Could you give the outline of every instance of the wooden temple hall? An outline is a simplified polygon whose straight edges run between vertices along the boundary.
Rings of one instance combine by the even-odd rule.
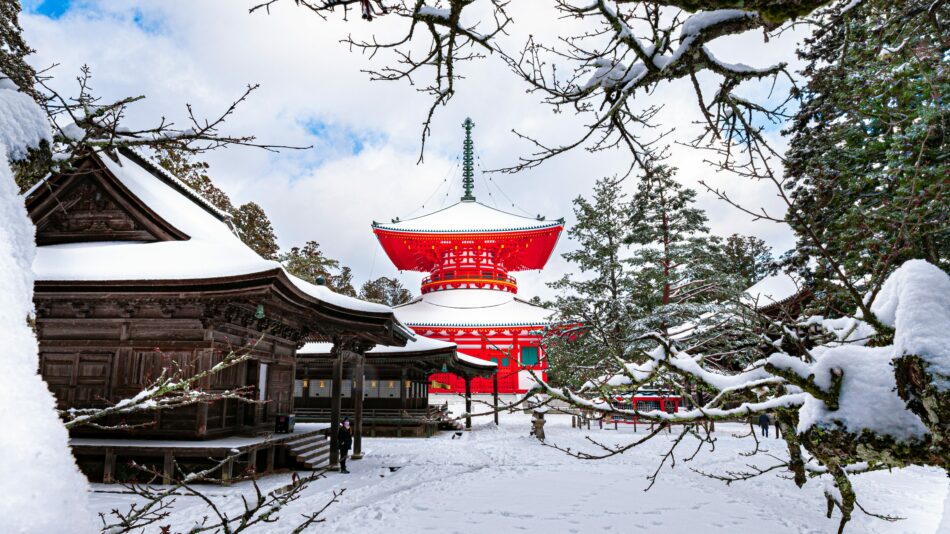
[[[339,458],[335,431],[351,389],[332,387],[324,400],[312,385],[324,360],[337,377],[348,361],[364,362],[370,385],[392,377],[414,385],[389,397],[388,389],[365,385],[367,410],[405,410],[413,415],[427,408],[426,372],[444,367],[489,377],[494,370],[464,362],[451,346],[434,347],[416,337],[394,317],[391,308],[340,295],[290,275],[276,262],[263,259],[243,243],[234,232],[230,217],[152,162],[131,150],[89,152],[72,171],[49,176],[25,194],[26,206],[37,229],[38,250],[34,261],[36,326],[40,349],[39,370],[62,409],[113,406],[150,386],[164,372],[186,378],[208,370],[236,351],[249,357],[201,379],[195,386],[205,392],[241,391],[245,397],[202,402],[170,410],[143,411],[111,417],[71,430],[71,445],[81,469],[93,480],[113,481],[133,477],[129,459],[159,467],[165,479],[173,478],[176,464],[184,470],[226,458],[219,479],[280,469],[334,466]],[[330,413],[319,422],[299,424],[284,433],[275,433],[277,420],[292,421],[296,403],[319,412],[325,400]],[[300,365],[298,350],[302,347],[325,347],[328,356],[308,352],[305,365]],[[358,410],[354,412],[356,427],[361,423]]]
[[[298,421],[332,422],[335,413],[340,413],[354,421],[354,458],[361,455],[361,436],[366,431],[370,435],[429,436],[440,427],[462,428],[449,422],[445,405],[429,406],[429,376],[435,373],[452,372],[463,378],[468,386],[465,396],[467,414],[471,413],[471,380],[477,377],[495,379],[494,400],[496,409],[498,400],[497,377],[497,364],[458,352],[454,343],[418,336],[401,347],[378,345],[361,355],[346,351],[338,352],[332,343],[316,342],[307,344],[297,352],[298,358],[295,389],[295,411]],[[465,428],[471,428],[471,416],[465,419]]]

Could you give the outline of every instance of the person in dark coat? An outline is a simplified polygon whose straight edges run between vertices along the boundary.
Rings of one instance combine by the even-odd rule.
[[[340,472],[346,474],[350,473],[349,472],[346,467],[346,461],[349,451],[352,446],[352,430],[350,422],[348,418],[344,418],[338,432],[338,436],[340,452]]]
[[[770,424],[770,419],[768,415],[762,412],[759,417],[758,422],[760,426],[763,437],[768,437],[768,433]]]

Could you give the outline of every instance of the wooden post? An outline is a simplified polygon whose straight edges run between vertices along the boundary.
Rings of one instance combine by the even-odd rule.
[[[171,484],[174,476],[174,463],[173,452],[169,449],[164,452],[163,471],[162,483],[166,485]]]
[[[340,457],[339,429],[341,420],[341,403],[343,368],[343,356],[336,345],[334,349],[335,356],[332,369],[331,394],[331,410],[330,447],[329,470],[338,469]]]
[[[265,469],[267,473],[273,472],[275,468],[275,457],[276,447],[272,444],[267,450],[266,461],[266,465]]]
[[[233,459],[229,459],[221,466],[221,480],[223,485],[230,485],[232,476],[233,466]]]
[[[400,395],[399,408],[400,406],[397,422],[397,437],[402,437],[403,415],[406,411],[407,390],[406,389],[407,370],[404,365],[401,370],[399,385]]]
[[[493,376],[493,398],[494,422],[497,426],[499,424],[499,420],[498,407],[499,403],[498,390],[498,382],[497,369]]]
[[[254,448],[248,452],[247,463],[248,471],[256,475],[257,473],[257,455],[258,449]]]
[[[470,430],[472,425],[471,422],[471,413],[472,409],[471,396],[471,377],[467,376],[465,378],[465,398],[466,420],[465,426],[466,430]]]
[[[103,476],[103,483],[111,484],[115,482],[114,477],[116,462],[116,457],[114,449],[110,448],[106,448],[105,452]]]
[[[353,452],[351,458],[355,460],[363,458],[361,447],[361,441],[363,424],[364,376],[364,355],[360,354],[356,364],[353,379],[353,390],[352,394],[354,403]]]

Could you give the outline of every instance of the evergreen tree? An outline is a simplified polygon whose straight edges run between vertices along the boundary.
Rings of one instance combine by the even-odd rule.
[[[0,3],[0,79],[8,78],[23,92],[29,94],[39,101],[39,95],[35,90],[36,72],[26,61],[26,57],[33,52],[22,37],[22,28],[19,23],[18,18],[21,9],[20,0],[6,0]]]
[[[253,202],[247,202],[232,212],[232,221],[242,241],[264,258],[276,260],[279,248],[276,242],[276,236],[270,221],[263,209],[257,204]]]
[[[353,285],[353,276],[351,268],[347,266],[342,266],[338,274],[331,276],[328,282],[328,287],[334,291],[340,294],[352,297],[357,297],[357,293]]]
[[[839,272],[845,274],[861,291],[873,291],[894,268],[909,258],[920,258],[950,270],[950,207],[946,167],[948,147],[950,76],[946,53],[950,32],[945,22],[950,13],[947,3],[892,2],[884,0],[866,0],[840,16],[836,23],[821,25],[798,53],[808,63],[803,72],[809,81],[798,94],[802,106],[786,132],[791,135],[786,167],[792,204],[788,214],[799,241],[787,260],[792,267],[814,266],[816,294],[829,296],[825,303],[840,309],[852,308],[855,295],[844,295]]]
[[[413,298],[411,293],[397,278],[379,277],[379,278],[365,282],[362,286],[359,293],[359,298],[369,301],[391,306],[396,306],[408,302]]]
[[[576,250],[563,254],[564,258],[579,268],[580,275],[569,275],[549,285],[559,292],[551,306],[556,312],[555,319],[558,326],[548,330],[546,337],[546,351],[549,361],[549,378],[553,384],[578,386],[603,371],[604,360],[616,361],[624,357],[630,337],[629,327],[632,320],[640,311],[630,267],[623,259],[628,231],[630,207],[616,179],[602,178],[595,183],[592,201],[579,197],[573,201],[577,222],[566,233],[578,246]]]
[[[629,262],[636,273],[636,293],[645,311],[639,318],[637,329],[643,333],[651,331],[668,331],[669,327],[678,325],[694,319],[704,311],[701,305],[714,301],[720,297],[721,275],[702,260],[708,256],[706,217],[702,210],[694,206],[696,195],[695,191],[684,187],[673,179],[675,169],[665,165],[656,165],[648,168],[641,180],[631,203],[631,219],[627,242],[635,246]]]
[[[303,247],[294,247],[288,252],[280,254],[278,258],[288,272],[310,283],[325,285],[333,291],[350,296],[357,296],[352,284],[352,274],[349,267],[340,267],[339,261],[328,257],[320,250],[319,245],[316,241],[307,241]],[[339,274],[332,273],[339,269]]]
[[[717,236],[710,236],[707,240],[705,255],[702,261],[707,263],[710,269],[719,275],[719,280],[730,287],[725,288],[727,292],[740,293],[762,279],[771,274],[775,266],[775,261],[770,247],[762,240],[753,236],[745,236],[738,234],[733,234],[724,239]]]

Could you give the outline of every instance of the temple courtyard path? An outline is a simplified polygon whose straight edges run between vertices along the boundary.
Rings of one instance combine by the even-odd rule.
[[[455,439],[448,431],[430,439],[364,439],[365,459],[349,462],[350,475],[331,473],[309,486],[300,498],[282,511],[279,522],[257,526],[250,532],[279,533],[291,531],[302,513],[322,507],[335,490],[346,489],[342,497],[323,514],[327,521],[309,528],[306,532],[375,533],[430,532],[496,534],[511,532],[576,533],[601,532],[654,532],[668,534],[703,532],[823,533],[836,531],[837,519],[824,518],[823,481],[810,481],[802,490],[776,473],[728,486],[691,470],[722,474],[752,463],[764,467],[776,461],[764,454],[749,459],[736,454],[753,449],[753,440],[734,437],[748,429],[739,425],[719,425],[715,452],[705,450],[690,462],[682,461],[697,445],[684,441],[676,455],[676,467],[664,466],[654,487],[644,493],[648,480],[672,442],[666,434],[622,455],[596,461],[575,459],[528,436],[530,417],[520,414],[504,414],[498,427],[488,421],[476,422],[474,430]],[[870,512],[905,517],[892,524],[857,512],[846,533],[944,534],[950,532],[950,490],[946,476],[936,469],[914,468],[890,473],[874,473],[855,478],[860,503]],[[553,415],[545,427],[548,441],[575,450],[595,451],[586,436],[611,444],[628,442],[646,433],[642,425],[635,436],[632,428],[582,431],[570,428],[570,417]],[[174,504],[172,518],[157,525],[172,524],[172,532],[186,531],[209,512],[196,497],[179,496]],[[95,484],[90,504],[97,513],[128,506],[135,497],[115,492],[121,486]],[[207,494],[226,509],[240,510],[240,494],[252,488],[246,482],[228,488],[206,486]],[[261,488],[268,489],[288,484],[289,473],[263,478]],[[780,459],[785,456],[783,441],[766,439],[762,446]]]

